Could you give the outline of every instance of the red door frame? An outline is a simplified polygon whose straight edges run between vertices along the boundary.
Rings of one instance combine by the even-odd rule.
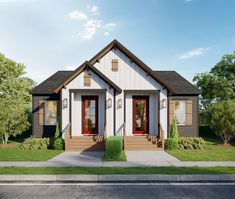
[[[133,134],[148,134],[149,132],[149,96],[133,96]],[[147,124],[146,125],[146,131],[136,131],[136,102],[141,100],[145,100],[146,101],[145,105],[146,111]]]
[[[98,134],[98,120],[99,122],[98,118],[99,120],[98,113],[98,96],[82,96],[82,134]],[[96,116],[95,117],[96,121],[95,125],[95,129],[94,129],[90,131],[85,130],[85,118],[86,114],[85,109],[85,100],[95,100],[95,112]]]

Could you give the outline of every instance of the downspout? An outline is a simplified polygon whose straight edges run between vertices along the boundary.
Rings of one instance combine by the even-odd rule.
[[[116,134],[116,91],[114,88],[114,100],[113,104],[114,110],[114,122],[113,120],[114,126],[113,124],[114,128],[114,137]]]

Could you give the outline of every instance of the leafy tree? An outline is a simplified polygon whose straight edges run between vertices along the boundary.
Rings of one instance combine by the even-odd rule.
[[[30,106],[31,102],[31,96],[28,91],[34,86],[35,86],[35,82],[29,78],[25,77],[26,72],[25,71],[25,67],[23,64],[19,64],[10,59],[6,58],[3,54],[0,54],[0,108],[1,106],[0,113],[0,133],[2,140],[2,142],[7,143],[9,136],[15,136],[19,134],[23,131],[27,129],[30,124],[27,120],[27,114],[26,109]]]
[[[226,100],[228,101],[219,102],[214,104],[210,106],[210,112],[209,110],[210,115],[209,120],[210,127],[213,129],[215,134],[222,140],[224,144],[226,144],[232,139],[235,137],[235,100],[231,101],[232,100]]]
[[[202,109],[207,109],[208,107],[211,103],[220,102],[226,100],[231,100],[235,99],[235,52],[231,54],[223,56],[220,62],[215,65],[211,70],[209,73],[202,73],[195,76],[193,80],[201,91],[201,96],[200,100]]]
[[[29,123],[27,119],[26,106],[19,101],[17,102],[14,98],[13,100],[3,101],[0,102],[0,108],[1,106],[0,115],[0,128],[2,143],[7,145],[8,139],[10,136],[14,137],[26,130],[29,126]]]

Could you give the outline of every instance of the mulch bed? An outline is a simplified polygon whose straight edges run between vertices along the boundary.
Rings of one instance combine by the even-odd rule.
[[[12,148],[16,146],[15,144],[0,144],[0,148]]]

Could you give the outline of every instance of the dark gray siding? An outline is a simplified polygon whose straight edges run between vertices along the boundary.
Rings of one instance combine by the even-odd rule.
[[[199,136],[199,131],[198,118],[199,100],[198,96],[169,96],[169,100],[192,100],[192,125],[188,126],[178,126],[179,134],[180,137],[195,137]],[[170,130],[170,125],[169,128]]]
[[[60,104],[60,96],[58,95],[45,95],[41,96],[37,95],[33,95],[32,106],[33,113],[32,122],[32,132],[34,137],[53,137],[55,132],[56,126],[54,125],[40,125],[39,122],[39,101],[42,100],[56,100],[57,102],[57,118],[60,119],[60,109],[61,111]]]

